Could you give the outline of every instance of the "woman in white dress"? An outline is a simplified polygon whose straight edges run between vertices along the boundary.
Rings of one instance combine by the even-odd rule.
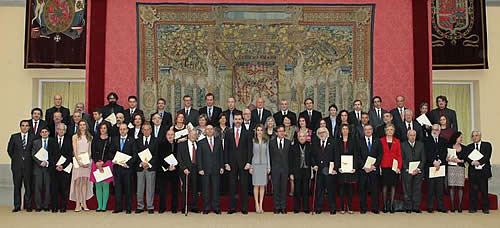
[[[89,210],[85,202],[90,199],[94,195],[92,190],[93,186],[91,182],[89,182],[90,172],[90,166],[91,148],[92,136],[88,130],[88,123],[84,120],[80,120],[78,123],[78,129],[77,134],[73,135],[72,139],[73,149],[73,154],[78,164],[73,164],[71,184],[70,191],[70,195],[69,199],[76,202],[75,212],[78,212],[82,210],[87,211]],[[78,157],[82,155],[87,153],[89,160],[86,165],[82,164],[85,163]],[[76,165],[80,167],[75,168]]]

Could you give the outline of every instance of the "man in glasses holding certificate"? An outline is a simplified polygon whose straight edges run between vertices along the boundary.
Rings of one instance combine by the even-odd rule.
[[[118,125],[119,129],[119,137],[112,138],[113,146],[118,149],[113,160],[113,170],[115,193],[115,208],[113,213],[119,213],[123,211],[123,197],[125,197],[125,209],[127,214],[131,214],[131,181],[133,173],[135,168],[131,168],[135,163],[136,165],[134,154],[136,150],[135,143],[133,136],[128,136],[128,128],[126,123],[122,123]]]
[[[472,151],[466,159],[469,164],[468,174],[470,190],[469,194],[470,206],[469,212],[475,213],[477,209],[478,193],[478,189],[481,193],[482,203],[482,209],[484,214],[489,214],[488,186],[488,179],[492,177],[491,166],[490,161],[492,150],[492,145],[488,142],[482,141],[481,137],[481,133],[478,131],[472,131],[472,141],[474,142],[469,145],[470,150]]]
[[[137,153],[135,155],[139,162],[139,165],[137,169],[137,206],[136,213],[140,213],[144,212],[145,208],[144,201],[144,190],[146,187],[146,193],[147,209],[149,214],[154,214],[154,207],[153,203],[154,199],[155,184],[157,164],[157,154],[158,146],[157,139],[152,136],[152,128],[150,124],[146,122],[142,126],[142,130],[143,136],[136,139]]]

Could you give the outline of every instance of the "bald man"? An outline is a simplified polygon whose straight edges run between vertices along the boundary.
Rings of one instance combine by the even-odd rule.
[[[257,107],[255,109],[251,111],[251,122],[255,123],[256,124],[260,124],[258,123],[265,125],[266,119],[270,116],[272,115],[270,111],[264,108],[265,102],[264,104],[264,100],[262,97],[258,97],[260,98],[257,98],[255,106]]]
[[[46,120],[48,126],[54,125],[53,124],[53,114],[56,112],[61,112],[63,120],[61,121],[67,125],[69,125],[70,121],[70,113],[69,109],[63,106],[62,105],[63,99],[61,95],[55,95],[54,98],[54,106],[46,110],[46,116],[45,120]]]

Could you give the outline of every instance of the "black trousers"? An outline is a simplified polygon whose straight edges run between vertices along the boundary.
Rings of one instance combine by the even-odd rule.
[[[124,168],[120,166],[115,165],[113,171],[114,178],[115,202],[115,211],[119,211],[123,210],[123,199],[125,196],[125,210],[131,210],[132,206],[132,199],[131,188],[132,177],[136,174],[133,169],[129,168]]]
[[[335,176],[333,175],[325,175],[319,172],[318,171],[318,175],[316,179],[317,183],[316,184],[316,188],[315,210],[321,211],[323,208],[324,202],[324,198],[325,190],[328,190],[328,207],[330,211],[336,211],[335,194]]]
[[[360,198],[360,209],[363,211],[367,211],[368,208],[367,203],[367,196],[370,192],[371,202],[371,211],[379,211],[379,176],[377,170],[367,173],[362,169],[359,176],[359,183],[358,187]]]
[[[161,171],[157,173],[157,180],[156,182],[158,186],[159,202],[159,210],[166,210],[167,200],[167,188],[170,184],[171,200],[171,211],[178,211],[178,203],[179,181],[179,177],[176,169],[175,171],[171,171],[163,172]],[[190,176],[191,178],[191,173]]]
[[[221,176],[220,174],[221,191],[221,195],[228,195],[230,186],[229,184],[230,182],[230,172],[225,171]]]
[[[248,170],[244,170],[243,167],[238,167],[235,165],[231,165],[230,177],[229,186],[230,210],[236,210],[236,197],[238,185],[238,179],[239,181],[240,193],[241,211],[248,211],[248,180],[249,174]]]
[[[271,174],[273,189],[273,193],[274,209],[277,210],[286,210],[287,191],[288,179],[288,172],[283,170],[273,170]]]
[[[352,203],[354,184],[342,182],[343,183],[339,183],[339,197],[341,200],[341,210],[344,211],[346,202],[345,198],[347,195],[347,210],[351,210],[352,212]]]
[[[414,176],[406,172],[402,174],[402,182],[404,194],[404,201],[405,209],[408,210],[418,210],[420,207],[421,200],[422,196],[421,192],[422,178],[423,178],[422,174],[418,174]]]
[[[56,170],[53,174],[51,178],[51,199],[52,209],[62,210],[66,210],[67,203],[70,183],[70,178],[71,178],[70,174],[69,174],[64,171],[58,171]]]
[[[302,209],[305,211],[309,210],[309,203],[310,187],[309,189],[310,184],[311,170],[310,168],[303,168],[298,170],[298,171],[299,172],[294,175],[294,211],[298,211]]]
[[[433,200],[434,197],[437,201],[439,211],[440,210],[444,210],[444,205],[443,200],[444,194],[444,185],[445,177],[439,177],[437,178],[427,178],[427,205],[428,209],[432,210],[434,206],[433,205],[434,201]]]
[[[215,171],[210,173],[205,173],[205,175],[201,176],[202,182],[202,186],[203,192],[202,190],[203,198],[203,207],[205,211],[210,211],[210,209],[212,209],[216,211],[220,211],[220,203],[219,199],[220,193],[219,187],[220,181],[220,177],[219,172]]]
[[[21,189],[24,183],[25,192],[24,197],[24,208],[27,209],[31,209],[32,207],[32,184],[31,182],[32,178],[31,169],[30,169],[22,168],[24,169],[16,170],[12,170],[13,177],[14,191],[13,190],[14,196],[14,208],[19,209],[21,209]]]
[[[48,209],[49,207],[50,198],[51,194],[50,183],[50,178],[51,174],[49,172],[48,168],[41,168],[38,172],[34,174],[35,191],[34,192],[36,209]],[[44,193],[43,198],[43,203],[42,200],[42,192]]]
[[[488,178],[483,177],[478,175],[471,175],[469,178],[469,192],[470,210],[477,210],[478,206],[478,194],[480,191],[481,195],[481,206],[483,211],[489,210],[488,188]]]
[[[192,168],[191,170],[190,168],[190,173],[188,176],[188,183],[186,183],[186,176],[183,172],[180,176],[183,183],[184,183],[182,187],[182,204],[184,210],[186,203],[186,190],[188,190],[188,210],[194,209],[198,209],[197,203],[199,194],[198,193],[198,187],[197,185],[199,177],[198,171],[196,168]],[[191,201],[189,201],[189,198],[191,198]]]

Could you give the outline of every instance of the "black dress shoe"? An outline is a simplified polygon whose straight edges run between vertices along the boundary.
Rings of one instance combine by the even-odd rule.
[[[299,212],[299,210],[294,210],[294,214],[298,214]]]
[[[47,208],[44,208],[43,210],[44,212],[48,212],[51,211]]]
[[[60,213],[66,213],[66,209],[62,209],[61,208]]]
[[[97,209],[96,212],[101,212],[101,210],[99,209]]]
[[[174,209],[175,210],[170,211],[174,214],[176,214],[178,211]]]
[[[18,212],[21,210],[18,208],[14,208],[12,211],[13,213]]]
[[[411,212],[411,210],[406,210],[406,213],[410,214]]]
[[[204,210],[203,213],[204,215],[209,214],[209,211]]]
[[[438,212],[444,213],[448,213],[448,211],[443,209],[439,209]]]
[[[221,213],[221,211],[219,210],[215,210],[215,214],[216,214],[220,215]]]
[[[361,210],[360,213],[362,214],[366,214],[367,211],[365,210]]]
[[[306,214],[309,214],[311,212],[308,210],[304,210],[305,215]]]
[[[52,209],[52,213],[57,213],[59,211],[56,209]]]
[[[322,210],[317,210],[316,209],[315,214],[321,214],[322,212]]]
[[[379,214],[379,211],[377,210],[372,210],[372,213],[377,214]]]
[[[332,215],[335,215],[336,214],[336,210],[332,210],[334,211],[330,211],[331,216]]]
[[[149,209],[148,212],[148,214],[154,214],[154,210],[153,209]]]
[[[126,214],[131,214],[131,210],[126,210]]]
[[[483,210],[483,213],[486,214],[490,214],[489,210]]]
[[[114,214],[119,213],[123,212],[121,211],[123,210],[114,210],[112,213]]]
[[[281,214],[287,214],[287,211],[284,209],[282,209],[281,212]]]
[[[157,212],[160,214],[163,214],[165,211],[165,209],[161,209]]]
[[[138,209],[134,212],[137,214],[139,214],[143,212],[145,211],[142,209]]]
[[[200,210],[196,208],[194,208],[190,210],[190,212],[195,213],[200,213]]]
[[[433,209],[427,209],[428,214],[429,213],[433,213]]]
[[[248,213],[249,212],[245,210],[241,212],[243,213],[241,214],[247,215]]]
[[[32,209],[31,208],[27,208],[26,211],[27,212],[32,212]]]
[[[421,210],[419,209],[415,209],[417,210],[413,210],[413,212],[417,213],[421,213]]]
[[[274,214],[279,214],[281,212],[278,210],[274,210]]]
[[[226,213],[229,214],[233,214],[237,212],[234,210],[230,210]]]
[[[35,209],[35,212],[41,212],[43,210],[39,209]]]
[[[470,209],[469,208],[469,213],[476,213],[477,211],[478,210]]]

